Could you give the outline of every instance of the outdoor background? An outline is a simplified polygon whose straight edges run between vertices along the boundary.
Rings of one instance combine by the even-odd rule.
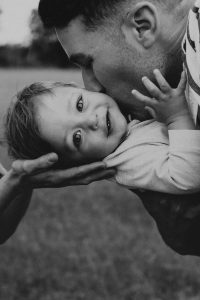
[[[27,213],[14,236],[4,245],[0,246],[0,300],[122,300],[200,300],[200,259],[193,257],[183,257],[175,253],[167,247],[161,239],[153,221],[144,209],[137,197],[129,191],[107,182],[93,183],[86,187],[73,187],[62,189],[43,189],[35,192],[31,204]],[[39,1],[25,0],[30,6],[27,10],[29,14],[27,26],[17,27],[22,19],[21,13],[25,7],[24,0],[0,0],[1,15],[0,30],[0,108],[1,138],[3,134],[3,117],[13,95],[25,85],[34,81],[45,80],[53,80],[76,81],[82,85],[81,74],[77,69],[72,69],[68,62],[67,57],[62,51],[51,32],[45,32],[38,19],[33,3]],[[7,167],[11,165],[4,146],[0,148],[0,161]],[[12,19],[5,18],[9,8],[12,12]],[[18,33],[22,33],[25,27],[27,31],[25,35],[19,37]],[[19,18],[16,24],[15,19]],[[16,11],[20,7],[19,13]]]

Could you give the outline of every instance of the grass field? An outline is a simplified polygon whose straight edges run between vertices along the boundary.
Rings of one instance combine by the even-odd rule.
[[[200,300],[200,259],[193,257],[183,257],[176,254],[167,247],[161,239],[158,233],[153,221],[145,211],[138,198],[128,191],[106,182],[92,184],[86,187],[73,187],[62,189],[43,189],[34,193],[31,204],[27,213],[14,236],[5,245],[0,247],[0,300],[119,300]],[[0,70],[0,116],[2,121],[4,112],[13,94],[23,86],[33,81],[44,80],[61,80],[82,82],[79,73],[74,71],[49,70]],[[1,149],[1,159],[8,168],[9,162],[5,149]]]

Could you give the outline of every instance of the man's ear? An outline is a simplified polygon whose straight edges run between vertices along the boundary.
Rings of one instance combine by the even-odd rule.
[[[131,45],[135,45],[136,41],[145,48],[147,49],[151,47],[157,39],[158,33],[158,21],[159,23],[157,7],[151,3],[146,1],[143,1],[133,5],[126,14],[126,15],[123,21],[122,27],[121,27],[127,41]]]

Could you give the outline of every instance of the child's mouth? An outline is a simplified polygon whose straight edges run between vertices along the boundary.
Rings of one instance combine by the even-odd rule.
[[[111,129],[111,124],[109,110],[107,110],[106,118],[107,128],[107,136],[109,136]]]

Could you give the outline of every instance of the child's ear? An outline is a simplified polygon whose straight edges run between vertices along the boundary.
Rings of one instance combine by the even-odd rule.
[[[159,26],[158,22],[159,22],[157,7],[153,4],[149,2],[143,1],[132,6],[127,13],[124,19],[122,26],[122,30],[128,44],[132,45],[135,49],[137,43],[141,45],[146,49],[150,48],[155,42],[158,36]]]

